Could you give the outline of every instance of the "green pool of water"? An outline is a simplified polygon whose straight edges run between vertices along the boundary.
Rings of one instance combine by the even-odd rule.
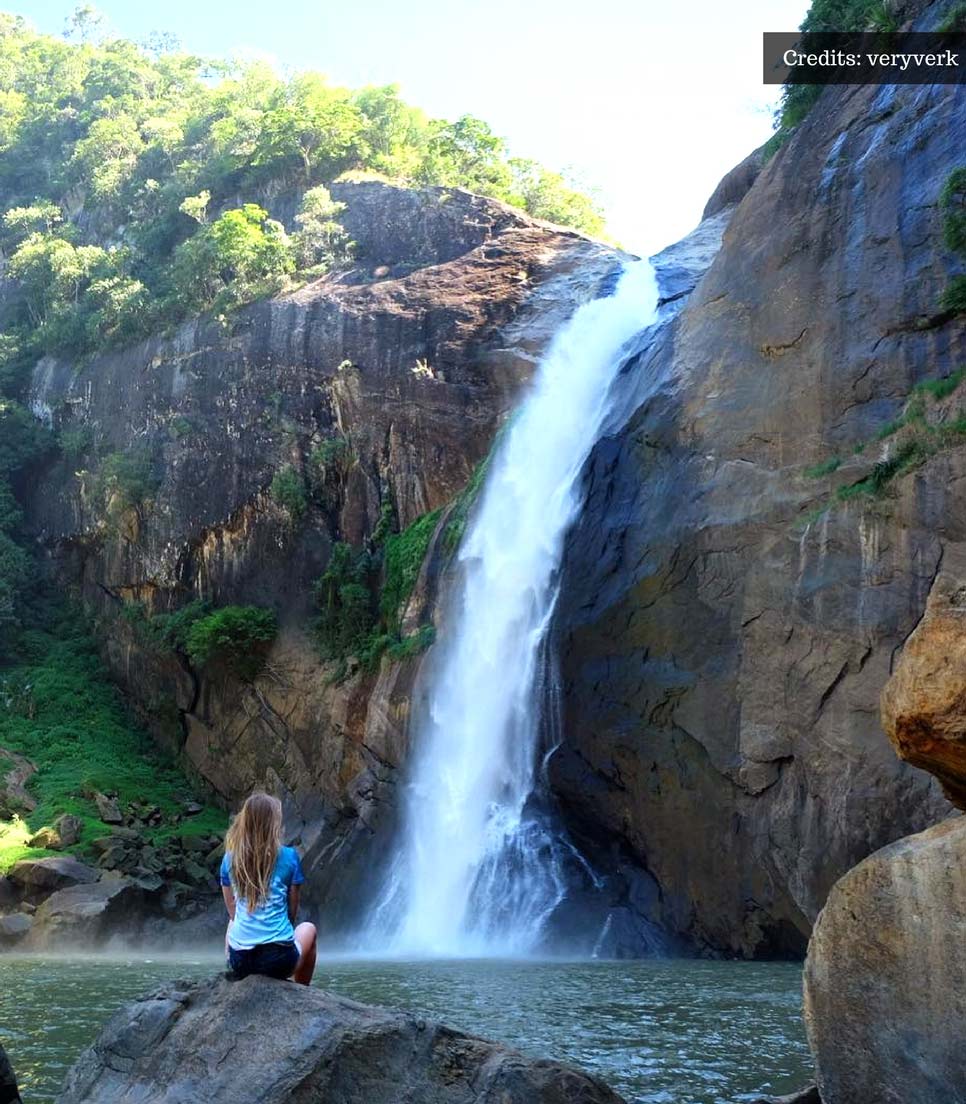
[[[463,1029],[509,1043],[532,1054],[567,1060],[603,1078],[634,1104],[737,1104],[763,1092],[788,1093],[811,1079],[811,1066],[801,1019],[801,971],[799,965],[678,960],[618,962],[428,961],[421,962],[329,960],[320,963],[315,984],[366,1002],[429,1013]],[[50,1104],[73,1060],[117,1007],[170,979],[209,976],[223,967],[216,957],[25,957],[0,956],[0,1036],[20,1079],[25,1104]]]

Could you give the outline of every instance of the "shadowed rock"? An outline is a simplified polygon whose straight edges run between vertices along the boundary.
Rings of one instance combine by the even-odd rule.
[[[966,819],[958,816],[876,852],[838,881],[815,925],[805,970],[805,1012],[809,1041],[816,1059],[818,1084],[824,1104],[948,1104],[966,1099],[966,1064],[963,1060],[963,1026],[966,1014]]]
[[[328,993],[254,976],[235,983],[222,979],[181,988],[169,986],[117,1013],[71,1071],[59,1104],[109,1104],[113,1101],[136,1100],[141,1104],[202,1100],[215,1104],[288,1104],[324,1100],[326,1104],[395,1104],[400,1101],[442,1104],[621,1104],[621,1098],[599,1081],[557,1062],[528,1058],[515,1051],[408,1014],[368,1006]]]
[[[20,1104],[21,1100],[18,1089],[16,1079],[4,1049],[0,1045],[0,1104]]]
[[[19,886],[25,897],[41,897],[54,891],[77,885],[84,885],[96,882],[100,876],[98,871],[75,859],[66,856],[58,857],[20,860],[11,867],[8,876],[12,882]]]

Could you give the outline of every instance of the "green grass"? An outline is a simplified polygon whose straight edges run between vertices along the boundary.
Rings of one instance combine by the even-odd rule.
[[[966,377],[966,368],[961,368],[946,377],[922,381],[915,386],[913,390],[915,394],[928,395],[935,401],[942,400],[955,392]]]
[[[960,0],[954,3],[947,12],[943,20],[938,27],[939,33],[953,33],[966,31],[966,2]]]
[[[21,858],[50,853],[27,847],[25,839],[66,812],[81,818],[81,839],[70,851],[88,858],[91,841],[111,830],[99,820],[92,797],[94,791],[117,793],[122,808],[132,800],[159,806],[169,823],[143,830],[146,837],[160,840],[171,836],[216,833],[225,830],[226,814],[211,806],[177,826],[168,819],[181,811],[185,801],[198,799],[198,794],[173,762],[165,758],[129,717],[97,654],[89,628],[81,615],[65,609],[46,629],[31,629],[22,633],[19,663],[0,672],[0,746],[22,754],[38,767],[26,786],[38,802],[36,809],[19,820],[0,822],[0,871]]]
[[[398,634],[400,621],[419,575],[420,570],[427,553],[430,541],[438,523],[441,511],[437,510],[422,516],[401,532],[387,537],[384,544],[383,555],[384,580],[381,591],[379,605],[381,615],[387,629],[392,633]]]
[[[823,478],[835,472],[842,464],[841,458],[837,456],[833,456],[825,461],[804,469],[803,475],[809,479],[818,479]]]

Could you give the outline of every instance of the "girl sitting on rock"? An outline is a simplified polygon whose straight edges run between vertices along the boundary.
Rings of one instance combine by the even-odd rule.
[[[282,845],[282,808],[279,799],[257,791],[249,796],[228,830],[220,873],[223,897],[230,917],[226,938],[226,949],[229,967],[237,978],[256,973],[310,985],[316,963],[316,927],[310,923],[294,924],[299,910],[300,888],[304,878],[298,854],[293,848]]]

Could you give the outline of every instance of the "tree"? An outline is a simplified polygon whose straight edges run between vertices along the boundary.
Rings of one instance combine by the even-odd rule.
[[[465,115],[453,123],[437,120],[431,124],[431,136],[427,144],[426,154],[419,175],[422,182],[458,186],[497,198],[506,198],[512,193],[512,176],[505,158],[505,145],[502,139],[495,135],[484,121],[469,115]]]
[[[344,89],[330,87],[322,76],[310,72],[277,89],[262,120],[253,160],[254,166],[276,173],[290,166],[299,166],[307,186],[314,180],[333,177],[359,160],[362,148],[363,116]]]
[[[351,258],[353,244],[344,228],[338,221],[338,216],[345,208],[345,204],[334,201],[326,187],[320,185],[305,192],[299,212],[295,220],[300,228],[294,236],[299,262],[302,267],[322,271],[346,262]]]
[[[224,305],[246,301],[258,292],[260,283],[293,271],[294,263],[292,246],[281,224],[269,218],[266,211],[254,203],[227,211],[180,246],[176,252],[172,272],[175,295],[182,302],[196,306],[210,306],[221,293],[229,292]]]
[[[534,161],[515,159],[510,161],[516,202],[533,216],[578,229],[590,235],[598,236],[604,231],[604,219],[599,209],[590,197],[572,187],[563,175],[551,172]]]
[[[116,201],[131,176],[145,145],[135,119],[128,115],[97,119],[91,124],[86,137],[77,142],[70,164],[79,182],[89,188],[93,197],[102,202]]]

